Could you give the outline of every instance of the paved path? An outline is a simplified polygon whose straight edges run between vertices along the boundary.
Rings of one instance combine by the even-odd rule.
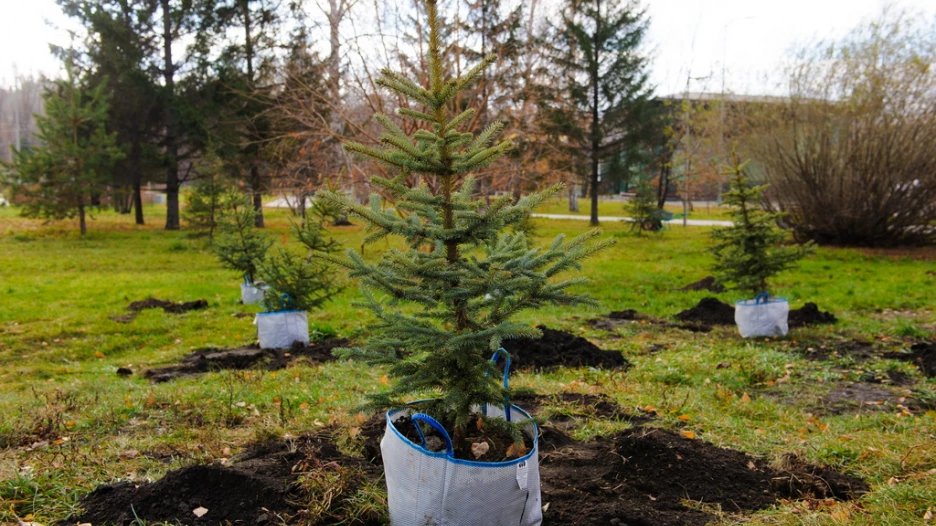
[[[731,226],[734,224],[730,221],[716,220],[708,220],[686,219],[686,226]],[[533,213],[532,217],[546,218],[551,219],[590,220],[590,215],[556,214],[545,214]],[[264,203],[264,207],[281,208],[287,208],[295,198],[285,198],[281,197]],[[630,217],[606,216],[599,216],[599,222],[609,222],[632,221]],[[683,224],[683,219],[672,219],[664,222],[672,226],[678,226]],[[307,206],[311,206],[311,200],[307,200]]]
[[[734,222],[721,220],[708,220],[686,219],[686,226],[732,226]],[[540,218],[557,219],[590,220],[590,216],[586,215],[558,214],[543,214],[535,213],[531,216]],[[628,217],[606,216],[599,216],[599,222],[633,221]],[[669,225],[683,225],[683,219],[672,219],[664,222]]]

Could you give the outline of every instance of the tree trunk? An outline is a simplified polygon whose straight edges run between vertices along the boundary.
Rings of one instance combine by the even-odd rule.
[[[80,233],[83,237],[87,231],[86,223],[86,219],[85,208],[83,201],[79,201],[78,206],[79,215]]]
[[[166,172],[166,193],[167,199],[166,230],[176,230],[180,229],[179,196],[178,146],[176,140],[176,127],[175,110],[173,106],[174,90],[174,75],[175,69],[172,59],[172,30],[169,0],[160,0],[163,17],[164,61],[164,76],[165,88],[169,98],[166,110],[166,129],[165,144],[168,161]]]
[[[599,43],[600,23],[600,0],[595,5],[599,15],[596,20],[592,61],[591,84],[592,84],[591,131],[591,186],[590,190],[591,202],[591,213],[590,224],[598,227],[598,194],[599,172],[599,149],[601,145],[599,114],[599,57],[600,51],[598,47]]]

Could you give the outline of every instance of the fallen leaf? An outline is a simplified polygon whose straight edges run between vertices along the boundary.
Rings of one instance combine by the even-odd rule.
[[[69,421],[65,423],[65,427],[69,428],[75,426],[76,423],[75,420],[69,420]]]
[[[387,376],[388,375],[384,375],[379,379],[380,383],[384,385],[388,385],[389,384],[389,380]]]
[[[152,392],[150,392],[144,404],[144,407],[149,408],[151,408],[155,406],[157,402],[155,394]]]
[[[933,519],[934,515],[931,507],[928,507],[923,517],[924,522],[925,521],[929,521]]]
[[[120,453],[120,458],[127,460],[133,459],[137,458],[140,454],[138,450],[133,449],[129,449]]]
[[[686,421],[690,420],[691,416],[688,414],[683,414],[677,417],[679,420]]]
[[[684,437],[688,439],[694,439],[696,435],[695,434],[694,432],[690,431],[682,431],[681,434]]]
[[[196,517],[200,518],[206,514],[209,510],[203,507],[199,507],[191,511]]]
[[[508,448],[506,452],[506,456],[511,457],[519,457],[524,455],[527,453],[527,449],[524,444],[520,443],[513,443]]]
[[[231,455],[232,451],[229,447],[225,447],[224,449],[223,447],[222,454],[223,456],[228,457]]]
[[[488,452],[491,446],[486,442],[477,442],[471,444],[471,451],[476,460]],[[509,451],[507,456],[510,456]]]
[[[105,354],[99,351],[97,351],[93,354],[98,358],[104,358],[105,356]]]
[[[740,400],[744,403],[750,403],[752,400],[750,396],[746,391],[742,396]]]

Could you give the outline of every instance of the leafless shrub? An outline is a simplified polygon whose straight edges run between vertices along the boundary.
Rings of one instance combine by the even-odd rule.
[[[800,240],[810,239],[822,244],[861,246],[887,246],[930,243],[936,240],[936,69],[936,27],[925,27],[906,13],[884,12],[878,21],[860,27],[840,43],[824,43],[800,53],[789,72],[790,98],[761,106],[751,113],[750,154],[760,162],[764,177],[771,185],[768,195],[771,205],[788,213],[787,219]]]

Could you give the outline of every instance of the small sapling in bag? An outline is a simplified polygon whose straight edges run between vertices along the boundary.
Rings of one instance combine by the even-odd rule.
[[[783,298],[772,298],[766,293],[761,293],[755,299],[739,301],[735,305],[735,320],[741,336],[745,338],[758,337],[764,337],[785,336],[788,331],[789,302]]]
[[[255,320],[258,334],[259,344],[262,349],[278,349],[289,348],[297,341],[306,346],[309,342],[309,334],[307,312],[295,310],[292,300],[288,294],[283,294],[280,299],[281,310],[271,312],[257,313]]]

